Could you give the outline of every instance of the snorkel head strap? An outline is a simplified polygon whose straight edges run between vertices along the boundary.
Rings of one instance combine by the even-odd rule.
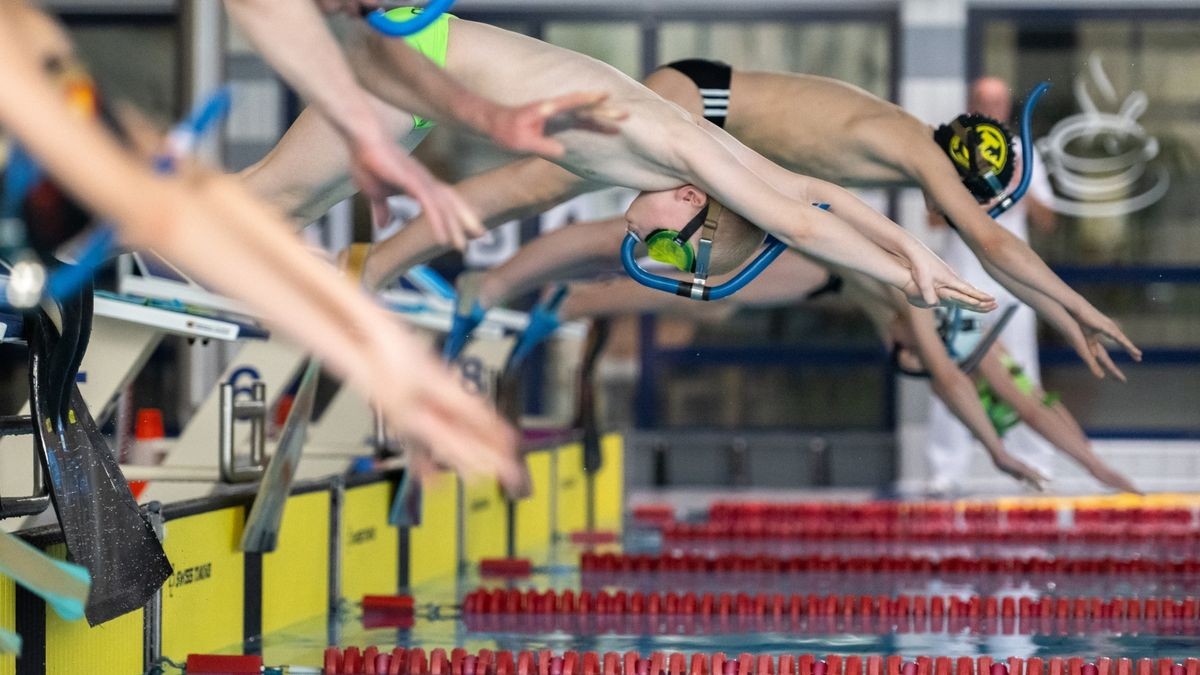
[[[941,125],[934,133],[935,140],[953,163],[963,183],[980,204],[986,203],[1003,194],[1015,171],[1013,138],[1007,129],[997,120],[978,114],[961,114],[948,124]]]
[[[694,231],[695,223],[699,220],[700,237],[694,270],[694,283],[699,286],[705,286],[709,274],[712,251],[720,218],[724,210],[721,204],[710,198],[708,202],[698,215],[688,225],[680,235],[685,241],[689,237],[688,230]]]
[[[978,318],[963,318],[961,308],[956,306],[947,310],[938,312],[938,333],[948,353],[963,373],[969,374],[976,369],[1017,311],[1019,306],[1014,304],[1006,307],[992,326],[984,332]],[[901,361],[900,352],[903,346],[896,342],[891,351],[891,365],[893,369],[905,375],[922,378],[930,378],[930,372],[926,369],[911,369],[904,366]]]
[[[1048,82],[1041,82],[1029,94],[1023,106],[1020,123],[1021,145],[1023,149],[1021,177],[1016,187],[1010,192],[1001,191],[998,195],[994,195],[995,203],[987,213],[992,218],[997,218],[1013,206],[1023,197],[1029,186],[1034,169],[1032,158],[1033,141],[1032,136],[1032,114],[1039,100],[1051,88]],[[954,142],[951,138],[954,132],[947,124],[935,131],[935,141],[947,152],[960,175],[971,167],[971,161],[966,159],[961,162],[949,148]],[[964,183],[983,204],[992,198],[982,199],[964,179]],[[947,222],[953,227],[958,228],[948,217]],[[963,148],[968,148],[972,145],[968,143]],[[998,174],[997,181],[1002,178]]]
[[[646,243],[651,258],[674,266],[682,271],[693,273],[693,282],[686,282],[653,273],[643,268],[637,261],[636,248],[641,241],[636,233],[629,232],[622,243],[620,252],[622,264],[627,274],[641,285],[657,290],[697,300],[718,300],[733,295],[756,278],[788,248],[786,244],[769,234],[765,237],[765,246],[753,260],[727,281],[717,286],[707,286],[712,248],[719,220],[725,207],[710,198],[708,204],[678,233],[668,230],[661,230],[651,234]],[[702,231],[697,253],[693,254],[687,241],[698,230]],[[679,247],[675,250],[687,249],[687,253],[667,259],[668,245]],[[813,204],[828,211],[829,204]],[[687,260],[686,265],[677,264],[676,260]]]

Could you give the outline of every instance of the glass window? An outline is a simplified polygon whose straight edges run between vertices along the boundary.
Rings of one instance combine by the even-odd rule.
[[[108,101],[124,100],[131,103],[156,120],[169,123],[179,116],[180,91],[179,32],[173,21],[159,23],[140,20],[136,22],[73,23],[69,29],[81,58],[101,87]]]
[[[664,22],[659,31],[659,61],[663,63],[689,58],[709,58],[725,61],[739,69],[797,72],[833,77],[858,85],[878,96],[889,99],[891,88],[891,25],[878,21],[803,22],[725,22]]]
[[[1027,91],[1041,79],[1057,84],[1047,95],[1034,121],[1039,148],[1050,165],[1058,220],[1052,230],[1033,233],[1035,247],[1048,261],[1075,264],[1117,264],[1200,265],[1200,237],[1196,237],[1200,208],[1193,196],[1200,190],[1200,91],[1191,83],[1200,61],[1200,16],[1167,21],[1091,18],[1051,23],[1030,19],[994,19],[984,23],[981,73],[1007,77],[1017,91]],[[1119,132],[1113,124],[1116,117],[1125,117],[1132,126]],[[1086,117],[1090,106],[1107,117]]]
[[[1090,431],[1195,432],[1200,366],[1185,355],[1200,344],[1200,225],[1200,207],[1194,197],[1200,187],[1200,95],[1193,76],[1200,64],[1200,12],[1163,10],[1119,14],[1102,12],[981,14],[975,34],[981,37],[975,74],[1002,76],[1023,92],[1042,79],[1055,83],[1033,122],[1039,150],[1050,167],[1056,215],[1054,226],[1031,231],[1032,246],[1057,267],[1081,266],[1084,272],[1063,276],[1089,300],[1116,319],[1140,347],[1174,349],[1180,363],[1157,364],[1153,354],[1142,364],[1124,367],[1130,383],[1096,382],[1053,332],[1043,330],[1043,378],[1046,389],[1062,391],[1064,401]],[[1160,276],[1161,267],[1177,268],[1169,278]]]

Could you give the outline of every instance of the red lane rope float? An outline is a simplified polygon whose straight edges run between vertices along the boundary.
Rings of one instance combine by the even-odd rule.
[[[1029,541],[1079,543],[1121,543],[1134,542],[1195,543],[1200,527],[1189,508],[1075,509],[1071,526],[1060,526],[1057,511],[1049,508],[1019,508],[1002,510],[991,505],[971,505],[959,510],[951,503],[901,503],[893,502],[837,503],[818,502],[789,504],[717,502],[711,506],[706,523],[684,523],[677,521],[672,507],[661,505],[635,507],[633,515],[636,522],[661,529],[668,540],[753,539],[856,539],[942,541]]]
[[[1054,634],[1077,632],[1192,634],[1200,631],[1200,601],[1192,597],[1185,598],[1013,597],[902,596],[769,594],[596,592],[478,589],[466,595],[461,609],[468,628],[489,631],[562,631],[591,634],[609,633],[640,634],[783,631],[816,633],[951,632]],[[515,617],[534,620],[514,621]]]
[[[396,648],[389,652],[370,647],[365,649],[329,647],[325,653],[324,675],[728,675],[1200,675],[1200,660],[1191,657],[1180,661],[1168,658],[1131,660],[1127,658],[1020,658],[996,659],[992,657],[916,657],[884,656],[789,654],[779,656],[742,654],[732,658],[721,652],[710,654],[691,654],[654,652],[647,657],[634,652],[618,653],[529,651],[493,653],[485,649],[473,655],[458,647],[448,655],[444,649],[434,649],[427,664],[420,649]]]
[[[747,615],[760,616],[845,616],[916,617],[933,615],[995,618],[1004,617],[1102,619],[1111,618],[1200,620],[1200,602],[1197,598],[1049,597],[942,596],[914,595],[889,596],[817,594],[678,593],[606,592],[547,591],[479,588],[464,596],[462,608],[465,615],[500,614],[598,614],[637,615],[646,613],[709,616]]]
[[[1005,574],[1026,576],[1049,575],[1085,575],[1179,577],[1200,575],[1200,559],[1163,560],[1101,558],[1004,558],[948,556],[936,559],[922,556],[822,556],[724,555],[712,557],[703,555],[642,555],[588,552],[581,555],[581,571],[586,574],[713,573],[775,574],[788,573],[841,573],[947,575]]]

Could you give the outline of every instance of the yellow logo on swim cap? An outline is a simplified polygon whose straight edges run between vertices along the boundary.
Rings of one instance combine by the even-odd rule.
[[[1008,147],[1004,132],[996,126],[988,123],[978,123],[971,128],[979,135],[980,143],[975,150],[992,168],[994,172],[999,173],[1008,161]],[[965,169],[973,170],[977,167],[972,166],[968,154],[967,148],[960,137],[956,135],[951,138],[950,143],[949,153],[955,162]]]

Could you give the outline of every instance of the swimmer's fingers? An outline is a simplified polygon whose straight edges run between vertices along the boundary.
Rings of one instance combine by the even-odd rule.
[[[965,287],[957,286],[941,286],[936,293],[939,304],[947,304],[956,305],[975,312],[986,313],[995,310],[997,306],[996,300],[985,294],[981,294],[970,286]]]
[[[1105,346],[1097,338],[1093,338],[1089,340],[1091,352],[1102,367],[1123,383],[1127,383],[1127,378],[1118,366],[1114,363]]]
[[[1099,379],[1105,379],[1105,371],[1100,365],[1092,349],[1091,344],[1083,332],[1079,324],[1067,317],[1059,321],[1053,313],[1044,315],[1067,341],[1095,377]]]
[[[165,135],[162,130],[158,128],[135,106],[123,101],[118,101],[112,107],[114,117],[127,143],[141,157],[149,159],[163,152],[165,145]]]
[[[377,231],[384,229],[389,225],[392,219],[392,212],[386,197],[372,197],[368,196],[370,207],[373,228]]]
[[[407,456],[407,468],[419,482],[424,483],[433,477],[439,468],[433,459],[427,447],[423,443],[415,442],[406,443],[405,451]]]
[[[1121,492],[1137,494],[1145,494],[1128,477],[1121,473],[1112,469],[1097,458],[1095,466],[1089,466],[1089,472],[1102,484]]]
[[[966,302],[965,306],[969,306],[976,311],[988,312],[996,309],[997,303],[994,297],[970,284],[955,275],[943,288],[943,292],[947,294],[954,294]]]
[[[544,102],[543,112],[550,112],[546,126],[548,135],[569,129],[579,129],[612,135],[619,132],[618,123],[628,118],[628,112],[607,104],[608,94],[604,92],[578,92]]]
[[[441,244],[449,244],[460,250],[464,249],[469,237],[480,236],[484,230],[478,218],[453,189],[434,178],[420,163],[397,151],[391,146],[380,148],[373,145],[360,145],[355,150],[352,172],[356,183],[372,198],[377,199],[401,190],[421,204],[424,213],[428,218],[436,240]]]
[[[1142,352],[1112,319],[1093,309],[1080,319],[1086,328],[1102,335],[1112,340],[1122,348],[1137,362],[1142,361]]]
[[[608,95],[603,92],[577,92],[555,98],[535,102],[519,107],[503,109],[490,120],[489,136],[500,145],[512,150],[535,154],[550,158],[560,158],[566,153],[565,145],[551,137],[557,133],[571,129],[580,129],[608,133],[616,133],[618,129],[611,123],[624,115],[603,105]]]
[[[1047,478],[1035,469],[1016,458],[1006,453],[993,453],[992,458],[996,468],[1021,482],[1025,482],[1038,491],[1044,491]]]
[[[444,456],[442,446],[431,446],[437,456],[446,462],[453,456],[486,469],[486,474],[497,476],[506,489],[513,490],[520,486],[522,473],[516,459],[516,435],[505,421],[478,396],[468,393],[455,378],[429,373],[421,379],[432,384],[424,392],[422,401],[427,414],[441,418],[453,429],[457,437],[465,439],[462,444],[446,446]],[[431,368],[441,369],[441,373],[450,373],[444,366],[437,364]]]
[[[472,239],[483,236],[487,231],[477,213],[453,187],[438,182],[437,189],[442,192],[445,202],[453,209],[454,217],[458,223],[460,223],[468,237]]]
[[[483,476],[496,477],[508,492],[518,490],[522,482],[522,471],[516,459],[516,437],[505,423],[477,397],[468,394],[454,382],[450,386],[439,386],[436,391],[431,391],[420,417],[414,419],[414,431],[425,437],[434,456],[468,479]]]

